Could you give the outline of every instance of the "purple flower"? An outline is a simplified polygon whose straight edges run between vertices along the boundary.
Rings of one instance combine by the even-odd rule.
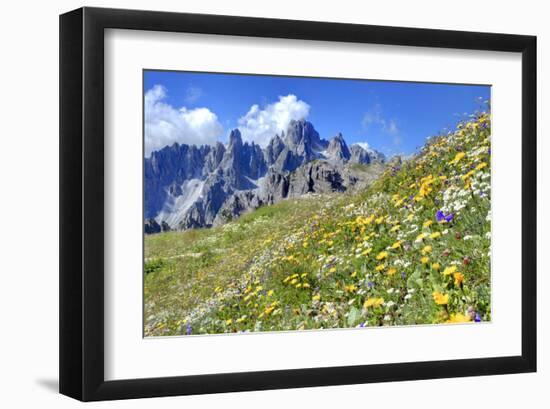
[[[479,313],[476,313],[474,319],[475,322],[481,322],[481,317]]]
[[[192,331],[192,328],[190,324],[188,323],[187,322],[186,329],[186,335],[191,335]]]
[[[451,214],[446,215],[444,218],[447,222],[451,222],[453,220],[454,216],[455,215],[451,213]]]
[[[406,277],[406,272],[402,272],[401,275],[404,280]]]
[[[446,215],[440,210],[438,210],[435,215],[437,222],[440,222],[444,220],[447,222],[449,222],[453,220],[454,218],[454,214],[450,213],[451,214]]]
[[[368,287],[371,288],[375,287],[374,286],[374,282],[370,281],[368,283]]]
[[[488,154],[491,155],[491,148],[488,149]]]

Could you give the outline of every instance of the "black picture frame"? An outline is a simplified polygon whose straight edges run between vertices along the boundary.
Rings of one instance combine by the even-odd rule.
[[[536,104],[536,37],[532,36],[393,27],[211,15],[91,8],[85,7],[60,15],[60,364],[60,392],[76,399],[88,401],[319,386],[532,372],[536,371]],[[484,358],[317,368],[106,381],[104,375],[104,29],[121,29],[195,33],[275,38],[513,52],[522,54],[522,244],[521,355]]]

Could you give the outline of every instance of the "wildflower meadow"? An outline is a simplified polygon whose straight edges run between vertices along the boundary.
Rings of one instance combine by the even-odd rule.
[[[383,166],[377,179],[361,192],[332,194],[311,194],[263,207],[218,227],[156,234],[145,237],[144,302],[144,329],[147,336],[212,334],[263,331],[311,330],[345,328],[487,322],[491,320],[491,128],[489,112],[481,112],[460,123],[454,131],[430,138],[419,152],[406,160],[393,160]]]

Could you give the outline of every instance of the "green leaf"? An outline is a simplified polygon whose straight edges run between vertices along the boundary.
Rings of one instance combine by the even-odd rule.
[[[420,270],[416,270],[409,278],[407,281],[407,285],[409,288],[417,286],[418,287],[422,287],[423,283],[422,274]]]
[[[355,307],[352,307],[348,315],[348,318],[347,323],[349,327],[353,327],[357,324],[361,317],[361,310]]]

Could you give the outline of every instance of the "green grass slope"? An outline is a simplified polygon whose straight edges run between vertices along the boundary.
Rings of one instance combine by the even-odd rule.
[[[449,135],[431,138],[418,156],[403,164],[390,167],[369,187],[357,194],[312,195],[259,209],[223,226],[210,229],[166,233],[145,237],[145,335],[169,335],[334,328],[486,321],[490,320],[490,115],[481,113]]]

